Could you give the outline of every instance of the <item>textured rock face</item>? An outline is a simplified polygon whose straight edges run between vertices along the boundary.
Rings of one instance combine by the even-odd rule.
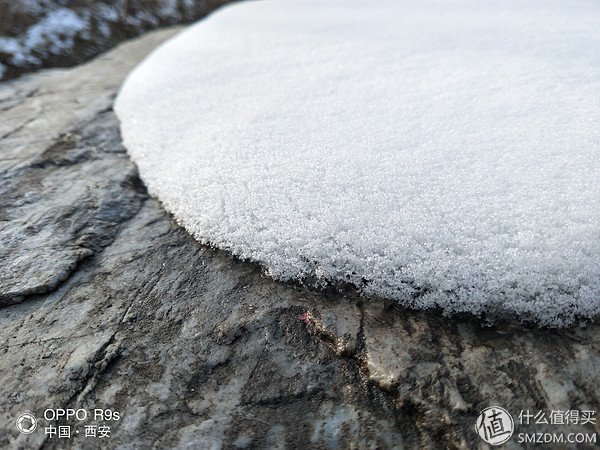
[[[351,294],[314,293],[266,278],[258,267],[196,243],[147,194],[121,144],[119,126],[111,108],[112,99],[130,67],[172,31],[164,31],[127,44],[89,64],[67,71],[49,71],[0,87],[0,305],[0,447],[5,448],[221,448],[443,448],[486,448],[474,430],[478,413],[487,406],[500,405],[512,413],[518,425],[507,448],[520,448],[517,432],[600,432],[599,425],[520,425],[517,418],[519,411],[600,410],[600,329],[597,324],[557,331],[527,328],[509,322],[486,328],[470,317],[447,319],[435,312],[401,311],[378,299],[358,299]],[[44,419],[44,410],[51,408],[85,409],[92,415],[84,422]],[[27,410],[39,418],[38,429],[30,435],[17,432],[15,418]],[[110,438],[84,437],[83,425],[110,425]],[[69,439],[46,436],[43,428],[71,424],[73,436]],[[101,408],[120,412],[120,421],[95,420],[91,411]],[[565,444],[573,448],[593,448],[592,444]]]

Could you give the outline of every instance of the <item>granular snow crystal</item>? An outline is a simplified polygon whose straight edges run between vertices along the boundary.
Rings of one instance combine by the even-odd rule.
[[[600,5],[596,0],[456,0],[440,1],[273,0],[232,5],[193,25],[160,47],[130,74],[115,103],[126,147],[150,190],[196,239],[258,263],[275,279],[295,280],[315,286],[353,284],[364,294],[389,298],[414,308],[441,308],[445,313],[468,312],[488,318],[511,316],[549,326],[562,326],[599,315],[600,307]]]

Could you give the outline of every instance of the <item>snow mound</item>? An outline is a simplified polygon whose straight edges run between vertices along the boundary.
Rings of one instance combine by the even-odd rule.
[[[125,144],[149,189],[195,238],[262,264],[273,278],[320,285],[353,283],[365,294],[394,298],[407,307],[442,308],[446,313],[468,312],[493,318],[508,315],[550,326],[564,326],[576,320],[595,317],[600,312],[600,26],[600,5],[594,1],[455,0],[451,1],[275,1],[235,4],[192,26],[157,50],[130,74],[116,102]]]

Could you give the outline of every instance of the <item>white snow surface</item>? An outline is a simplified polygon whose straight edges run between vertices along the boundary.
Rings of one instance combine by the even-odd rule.
[[[273,278],[319,285],[353,283],[365,294],[383,296],[415,308],[442,308],[445,313],[470,312],[490,319],[507,315],[549,326],[564,326],[599,314],[600,304],[600,3],[586,0],[455,0],[439,1],[274,0],[236,4],[224,8],[165,43],[131,73],[115,102],[126,146],[149,189],[195,238],[262,264]]]

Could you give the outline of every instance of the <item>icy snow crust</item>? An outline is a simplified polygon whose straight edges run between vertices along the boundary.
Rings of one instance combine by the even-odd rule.
[[[494,318],[509,315],[555,327],[597,315],[600,309],[600,6],[594,1],[332,1],[270,1],[235,4],[194,25],[158,49],[130,75],[116,102],[125,143],[151,193],[199,240],[262,264],[273,278],[323,284],[354,283],[365,294],[392,298],[407,306],[423,308],[441,307],[446,313],[467,312]]]

